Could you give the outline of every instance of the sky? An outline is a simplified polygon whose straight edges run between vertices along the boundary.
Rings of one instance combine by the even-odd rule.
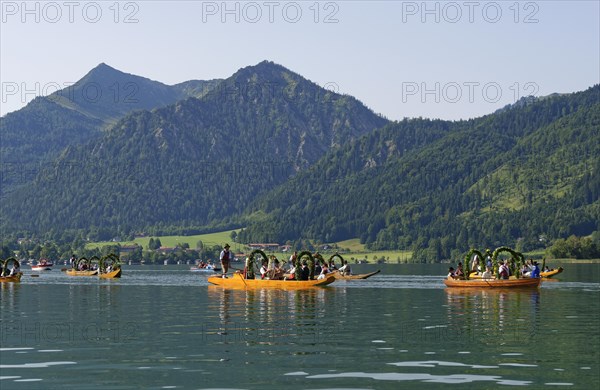
[[[72,84],[102,62],[122,71],[145,77],[171,85],[193,79],[204,80],[229,77],[239,69],[266,60],[273,61],[330,90],[354,96],[375,112],[393,120],[409,117],[438,118],[452,120],[473,118],[488,114],[527,95],[544,96],[553,93],[568,93],[584,90],[600,82],[600,1],[237,1],[1,1],[0,49],[1,115],[20,109],[35,97],[45,95]]]

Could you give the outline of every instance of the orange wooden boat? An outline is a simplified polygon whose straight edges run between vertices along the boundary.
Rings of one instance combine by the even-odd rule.
[[[276,289],[302,289],[325,286],[334,282],[336,279],[334,275],[329,275],[322,279],[301,281],[291,280],[280,280],[258,279],[245,279],[242,273],[238,272],[227,278],[223,278],[220,276],[212,276],[207,279],[209,283],[226,288],[237,289],[253,289],[257,288]]]
[[[460,279],[453,279],[449,278],[444,280],[444,284],[448,287],[473,288],[515,288],[534,287],[538,287],[541,282],[542,278],[531,278],[509,279],[472,279],[468,280]]]
[[[557,268],[559,269],[553,269],[549,271],[543,272],[540,273],[541,277],[544,278],[551,278],[554,276],[563,272],[563,268],[561,267]]]
[[[4,276],[0,277],[0,283],[9,282],[20,282],[21,278],[23,274],[24,273],[20,272],[16,274],[11,276]]]

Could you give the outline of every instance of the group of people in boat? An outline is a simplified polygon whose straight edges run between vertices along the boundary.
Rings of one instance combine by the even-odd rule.
[[[269,268],[268,260],[263,260],[260,270],[261,279],[280,280],[296,280],[297,272],[296,267],[300,267],[299,280],[309,280],[310,276],[310,269],[306,260],[301,261],[298,265],[297,250],[289,257],[289,267],[286,269],[278,259],[274,259],[272,268]],[[333,261],[329,262],[321,261],[318,253],[315,253],[314,258],[316,259],[315,264],[314,275],[316,279],[322,279],[326,277],[326,275],[338,269]],[[348,272],[350,271],[349,266],[346,265],[338,270],[343,269]]]
[[[489,258],[485,265],[485,271],[482,272],[482,268],[478,256],[475,256],[471,264],[469,273],[481,276],[482,279],[495,279],[495,276],[492,272],[492,265],[491,258]],[[524,277],[536,278],[540,278],[540,270],[538,262],[530,259],[521,267],[520,272]],[[499,265],[498,274],[500,279],[509,279],[513,274],[510,268],[508,259],[506,259]],[[449,267],[447,278],[458,279],[465,279],[465,271],[463,270],[463,266],[461,262],[459,262],[456,269]]]
[[[284,267],[285,260],[281,261],[276,258],[269,264],[268,260],[263,259],[259,271],[261,279],[278,280],[296,280],[296,267],[300,267],[299,280],[309,280],[310,276],[310,271],[307,260],[304,260],[298,264],[298,254],[295,250],[290,257],[288,263],[288,267]],[[320,260],[323,258],[318,253],[314,253],[315,263],[314,275],[316,279],[324,279],[328,273],[338,270],[346,275],[350,275],[351,271],[350,267],[347,263],[338,269],[333,261],[328,262]],[[220,254],[220,260],[222,268],[222,277],[227,279],[227,274],[232,256],[229,244],[225,244]]]
[[[14,262],[12,267],[9,269],[8,267],[0,268],[0,277],[10,277],[18,275],[20,272],[20,267],[18,262]],[[1,259],[0,261],[0,265],[2,263]]]

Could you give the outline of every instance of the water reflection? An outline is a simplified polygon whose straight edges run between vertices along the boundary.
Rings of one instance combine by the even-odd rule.
[[[540,294],[538,289],[511,290],[493,289],[461,289],[449,288],[445,290],[447,302],[446,317],[450,328],[463,340],[470,343],[499,344],[525,344],[529,342],[530,335],[537,333],[539,328]]]

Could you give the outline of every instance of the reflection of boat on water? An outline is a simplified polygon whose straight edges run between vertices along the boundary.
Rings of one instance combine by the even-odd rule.
[[[520,279],[472,279],[468,280],[460,279],[445,279],[444,284],[448,287],[473,288],[500,288],[504,289],[509,288],[523,288],[538,287],[541,282],[541,278],[522,278]]]
[[[52,270],[53,263],[47,259],[41,258],[36,265],[31,265],[32,272],[33,271],[48,271]]]
[[[370,277],[379,273],[380,273],[380,270],[378,270],[373,272],[364,274],[346,275],[343,274],[338,271],[331,272],[333,276],[334,275],[336,280],[355,280],[366,279]]]
[[[209,283],[226,288],[237,289],[269,288],[270,289],[302,289],[325,286],[334,282],[336,279],[334,275],[329,275],[322,279],[312,280],[281,280],[259,279],[245,279],[242,273],[235,273],[229,278],[223,278],[219,276],[212,276],[207,279]]]

